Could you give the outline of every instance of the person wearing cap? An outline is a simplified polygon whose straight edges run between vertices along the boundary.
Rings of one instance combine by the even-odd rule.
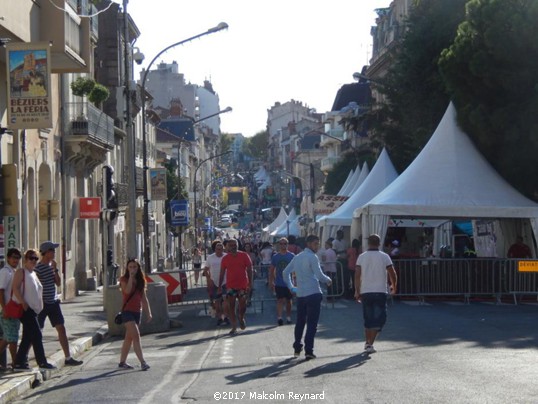
[[[77,366],[84,363],[71,357],[68,340],[64,323],[65,323],[59,300],[57,297],[57,292],[56,287],[61,285],[61,280],[55,259],[55,253],[60,244],[49,241],[45,241],[40,245],[40,249],[41,258],[35,269],[36,274],[43,287],[42,293],[44,306],[42,311],[38,315],[38,320],[40,328],[44,328],[46,318],[48,317],[52,326],[56,328],[58,335],[59,341],[65,356],[65,366]]]
[[[356,263],[355,276],[355,299],[362,304],[363,312],[365,340],[364,351],[368,354],[375,353],[374,345],[375,339],[386,323],[387,313],[387,294],[395,295],[397,287],[397,276],[390,256],[384,252],[379,250],[381,242],[379,235],[375,234],[371,234],[368,238],[368,250],[359,255]]]

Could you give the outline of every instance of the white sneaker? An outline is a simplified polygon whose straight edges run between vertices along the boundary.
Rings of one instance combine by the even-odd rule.
[[[365,344],[365,346],[364,351],[369,354],[375,353],[376,351],[373,345]]]

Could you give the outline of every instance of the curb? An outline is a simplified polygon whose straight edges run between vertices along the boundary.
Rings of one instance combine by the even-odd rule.
[[[0,380],[0,404],[6,404],[10,402],[50,378],[57,373],[64,367],[64,355],[61,349],[48,358],[49,363],[55,365],[58,369],[48,370],[41,370],[35,368],[27,372],[4,373]],[[87,350],[104,340],[108,335],[108,325],[105,324],[96,331],[93,335],[86,337],[82,337],[70,342],[70,350],[73,355],[77,356]]]

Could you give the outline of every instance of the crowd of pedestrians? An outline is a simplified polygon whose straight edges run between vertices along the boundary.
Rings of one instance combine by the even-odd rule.
[[[3,335],[0,345],[0,353],[4,352],[7,347],[11,357],[11,364],[0,370],[5,371],[10,368],[16,371],[25,371],[30,369],[28,358],[29,349],[33,348],[35,359],[39,368],[54,370],[55,366],[47,361],[43,345],[42,330],[48,317],[52,326],[56,328],[60,345],[65,353],[65,366],[77,366],[83,363],[71,356],[61,307],[56,288],[61,285],[61,280],[55,259],[55,252],[59,245],[50,241],[43,242],[38,251],[34,249],[29,249],[22,254],[18,248],[10,248],[7,252],[7,262],[0,272],[0,304],[2,308],[1,324]],[[22,335],[19,342],[19,333],[22,324]]]
[[[238,328],[246,329],[246,308],[253,289],[253,279],[257,278],[266,283],[276,299],[276,325],[293,324],[292,313],[293,300],[296,296],[296,314],[293,345],[294,354],[297,358],[304,349],[306,360],[315,359],[314,343],[323,295],[320,283],[327,285],[328,299],[344,298],[356,300],[362,304],[365,339],[364,351],[369,354],[375,352],[374,341],[386,322],[386,302],[388,293],[395,293],[397,285],[396,275],[389,255],[379,250],[379,235],[369,236],[369,249],[362,254],[359,239],[352,240],[350,246],[344,239],[343,231],[338,231],[335,238],[328,238],[321,249],[319,237],[311,235],[306,238],[304,250],[299,246],[294,236],[280,238],[275,243],[256,241],[249,236],[240,233],[239,237],[213,241],[212,254],[207,257],[203,273],[207,280],[207,289],[217,321],[217,326],[227,325],[231,327],[229,334],[236,335]]]

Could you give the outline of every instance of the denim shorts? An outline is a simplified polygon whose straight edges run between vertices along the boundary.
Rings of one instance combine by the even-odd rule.
[[[122,320],[123,324],[130,321],[134,321],[135,323],[139,325],[141,320],[141,312],[126,311],[122,311]]]
[[[17,343],[19,338],[20,320],[18,319],[4,318],[0,314],[0,322],[3,333],[3,340],[9,343]]]
[[[366,293],[361,295],[361,299],[363,308],[364,326],[365,329],[371,329],[381,331],[386,322],[387,316],[387,293]]]

